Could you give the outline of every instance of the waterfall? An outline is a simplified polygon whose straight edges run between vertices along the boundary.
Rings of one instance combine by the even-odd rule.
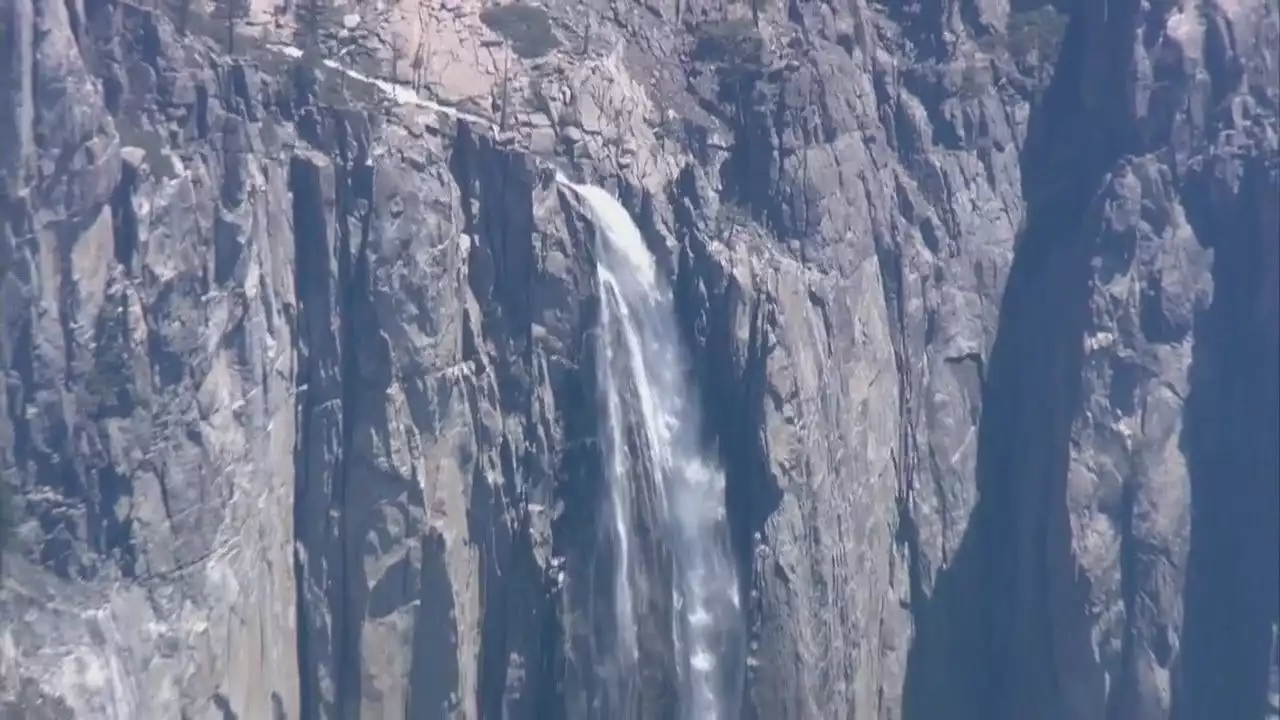
[[[702,447],[696,389],[689,382],[672,293],[628,212],[608,192],[596,187],[566,183],[586,202],[597,228],[597,269],[601,302],[599,370],[601,401],[608,426],[602,436],[614,555],[612,620],[614,632],[613,662],[631,678],[644,671],[637,632],[643,605],[636,600],[642,587],[665,590],[671,621],[663,659],[677,670],[678,716],[687,720],[718,720],[731,715],[735,656],[742,640],[737,578],[729,548],[724,506],[724,475],[715,459]],[[670,572],[662,573],[645,560],[639,525],[646,515],[641,509],[650,509],[649,545],[658,543],[669,560]]]

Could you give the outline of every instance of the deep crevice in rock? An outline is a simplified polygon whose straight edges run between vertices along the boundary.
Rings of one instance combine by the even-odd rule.
[[[1043,104],[1034,110],[1021,160],[1027,217],[1002,301],[997,337],[985,370],[977,468],[978,499],[964,537],[949,566],[938,573],[932,596],[912,598],[917,631],[909,657],[903,711],[904,720],[946,717],[980,720],[1016,720],[1063,704],[1049,615],[1051,588],[1074,587],[1064,503],[1070,432],[1079,392],[1091,249],[1083,240],[1090,232],[1084,223],[1095,194],[1115,160],[1128,148],[1124,127],[1100,128],[1074,96],[1085,70],[1081,58],[1090,51],[1086,38],[1096,30],[1083,15],[1072,19],[1054,77]]]
[[[1189,219],[1199,236],[1214,244],[1214,300],[1196,321],[1197,331],[1182,444],[1190,465],[1193,512],[1186,584],[1184,633],[1177,663],[1173,716],[1176,720],[1194,720],[1207,717],[1259,718],[1268,717],[1268,676],[1273,658],[1273,629],[1280,620],[1280,550],[1275,539],[1280,526],[1280,416],[1280,357],[1276,328],[1280,323],[1274,279],[1280,272],[1275,243],[1280,231],[1275,199],[1280,190],[1276,169],[1259,160],[1248,161],[1233,195],[1221,178],[1206,174],[1193,179],[1194,196],[1203,199],[1189,206]]]

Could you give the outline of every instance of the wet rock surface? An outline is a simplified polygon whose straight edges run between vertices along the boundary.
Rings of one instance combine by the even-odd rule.
[[[727,470],[726,503],[750,635],[740,716],[768,720],[833,718],[1129,720],[1280,717],[1280,448],[1280,138],[1280,16],[1274,2],[1076,3],[554,2],[497,15],[475,2],[240,7],[230,49],[223,7],[14,0],[0,10],[0,219],[0,475],[10,506],[0,583],[0,718],[592,718],[597,666],[588,598],[609,571],[601,549],[594,228],[556,170],[615,189],[673,282],[712,446]],[[456,113],[402,101],[318,61],[325,57],[413,87]],[[637,717],[662,717],[659,671],[636,701]]]

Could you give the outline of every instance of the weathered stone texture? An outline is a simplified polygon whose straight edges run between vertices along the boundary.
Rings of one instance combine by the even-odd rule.
[[[0,588],[0,718],[596,718],[592,586],[609,572],[599,548],[594,229],[557,171],[616,189],[673,282],[706,421],[703,436],[728,471],[727,508],[751,636],[739,714],[755,719],[1172,720],[1280,718],[1280,387],[1280,67],[1280,12],[1270,0],[889,3],[546,0],[554,41],[540,58],[471,0],[313,6],[248,3],[230,54],[223,8],[96,1],[10,0],[0,21],[0,478],[14,505]],[[334,57],[458,108],[409,103],[319,62]],[[640,718],[669,701],[643,682]]]

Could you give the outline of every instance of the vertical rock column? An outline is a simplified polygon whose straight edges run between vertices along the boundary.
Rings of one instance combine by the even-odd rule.
[[[299,623],[299,650],[303,717],[330,720],[346,717],[338,703],[343,626],[341,597],[344,587],[340,495],[344,477],[344,438],[341,289],[345,268],[335,220],[335,181],[333,164],[317,153],[305,152],[293,158],[289,174],[292,189],[296,253],[298,376],[297,381],[298,435],[295,456],[295,524]]]

